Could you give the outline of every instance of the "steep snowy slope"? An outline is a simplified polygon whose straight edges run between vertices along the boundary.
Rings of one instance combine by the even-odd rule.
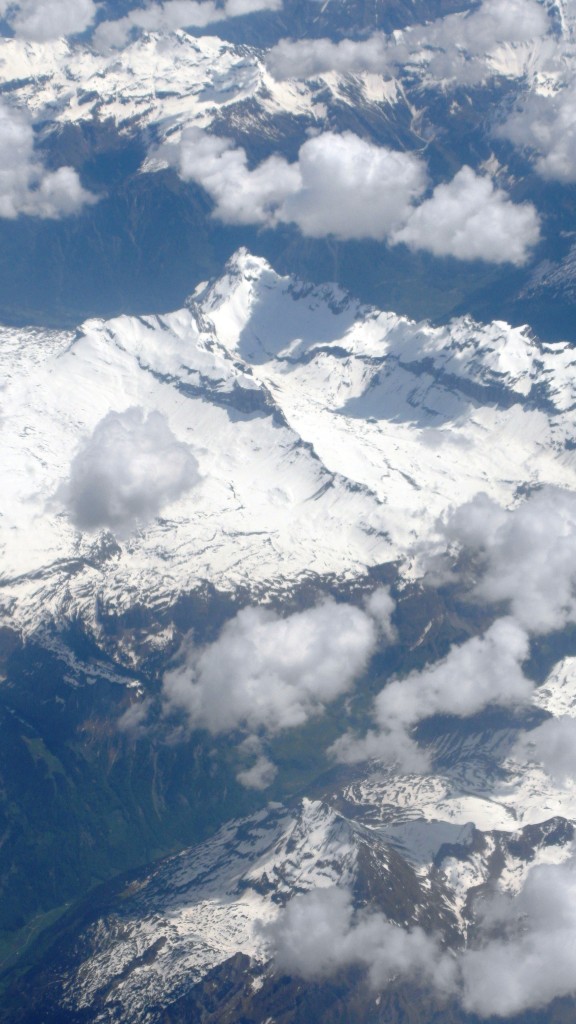
[[[352,577],[377,564],[409,558],[413,544],[432,534],[438,515],[483,489],[506,506],[514,501],[517,488],[544,483],[575,487],[573,351],[566,344],[540,345],[526,329],[513,329],[502,323],[480,326],[465,318],[440,329],[362,307],[334,287],[314,289],[278,275],[263,261],[241,251],[217,284],[199,288],[189,308],[164,317],[129,318],[87,323],[77,336],[5,331],[1,355],[4,367],[2,459],[9,471],[2,499],[3,604],[8,623],[31,632],[51,618],[80,616],[94,626],[96,604],[112,613],[140,604],[162,608],[206,579],[226,590],[281,591],[310,574]],[[107,415],[133,408],[162,414],[178,442],[187,444],[198,463],[200,482],[168,503],[162,515],[110,543],[105,531],[76,529],[67,497],[72,461]]]
[[[427,881],[370,832],[358,827],[318,801],[305,800],[293,810],[274,805],[250,819],[230,823],[201,848],[165,862],[125,891],[118,912],[95,921],[80,940],[87,954],[77,969],[62,978],[61,1005],[67,1009],[92,1012],[98,1003],[101,1009],[94,1019],[107,1020],[112,1006],[120,1006],[129,1021],[153,1021],[160,1008],[184,993],[214,967],[239,951],[261,962],[267,960],[262,924],[275,919],[282,907],[296,893],[337,884],[374,889],[377,903],[400,920],[414,924],[433,916],[436,926],[455,929],[456,923],[442,880]]]

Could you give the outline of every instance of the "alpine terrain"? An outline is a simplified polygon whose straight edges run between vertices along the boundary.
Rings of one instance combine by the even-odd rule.
[[[576,1022],[576,276],[576,4],[571,0],[152,0],[0,1],[0,552],[0,1020],[10,1024],[472,1024],[491,1019],[528,1024]]]

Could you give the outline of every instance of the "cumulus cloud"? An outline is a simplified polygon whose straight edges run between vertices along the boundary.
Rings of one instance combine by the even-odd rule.
[[[226,623],[216,641],[204,647],[189,645],[182,651],[180,664],[164,675],[163,690],[166,711],[179,710],[187,714],[191,728],[206,728],[215,735],[241,728],[254,733],[264,729],[271,734],[301,725],[323,712],[326,705],[348,691],[364,670],[378,643],[382,620],[361,608],[327,599],[316,607],[284,617],[263,607],[247,607]]]
[[[336,43],[327,38],[313,39],[306,39],[295,41],[284,39],[269,50],[266,61],[269,70],[277,80],[304,79],[314,77],[325,72],[355,73],[367,71],[381,74],[396,69],[393,54],[393,44],[385,34],[378,32],[366,40],[356,41],[347,38]]]
[[[551,26],[546,11],[538,0],[506,0],[506,4],[498,0],[485,0],[476,9],[465,15],[451,15],[432,24],[434,44],[442,45],[443,40],[476,54],[485,53],[502,43],[517,43],[534,39],[546,34]],[[427,29],[422,29],[424,38],[430,38]]]
[[[576,864],[573,858],[561,866],[537,866],[530,871],[522,890],[516,898],[496,897],[486,908],[485,922],[487,937],[478,949],[466,951],[461,957],[462,999],[465,1009],[485,1017],[494,1015],[506,1017],[518,1014],[525,1010],[545,1006],[557,997],[571,995],[576,991]],[[501,936],[492,937],[498,929]]]
[[[477,713],[490,705],[513,706],[529,702],[533,691],[533,683],[523,674],[522,665],[529,655],[529,641],[527,633],[511,617],[495,621],[483,636],[472,638],[459,646],[453,646],[446,658],[402,679],[395,679],[386,686],[375,699],[373,715],[376,727],[364,736],[347,733],[334,743],[330,752],[339,761],[350,763],[376,758],[399,763],[408,770],[419,771],[427,766],[426,758],[409,734],[417,723],[436,714],[445,714],[466,717]]]
[[[76,171],[70,167],[62,167],[55,171],[47,171],[34,148],[34,132],[28,116],[22,111],[17,110],[0,100],[0,148],[2,155],[0,166],[0,218],[13,219],[22,214],[47,219],[54,219],[78,213],[84,205],[96,202],[96,197],[83,189]]]
[[[137,738],[145,735],[148,731],[148,719],[152,706],[152,701],[150,697],[145,699],[135,702],[128,707],[118,720],[117,724],[120,731],[128,734],[133,738]]]
[[[349,132],[339,134],[328,132],[307,140],[300,149],[298,160],[291,164],[282,157],[273,155],[253,169],[249,169],[246,152],[228,139],[219,139],[193,128],[185,133],[176,152],[163,151],[176,162],[181,178],[199,183],[215,202],[214,216],[227,223],[276,225],[282,222],[296,224],[303,234],[310,237],[334,236],[341,239],[362,238],[384,239],[401,221],[412,202],[425,189],[426,169],[417,156],[377,146]]]
[[[278,770],[276,766],[265,754],[261,740],[256,736],[248,736],[239,747],[238,751],[241,757],[254,761],[252,765],[239,771],[236,776],[237,780],[246,788],[258,790],[263,790],[269,787],[275,779]]]
[[[163,506],[178,498],[200,481],[197,462],[188,445],[177,440],[163,415],[154,411],[146,415],[142,409],[134,407],[121,413],[111,412],[98,423],[91,436],[81,447],[71,463],[69,480],[62,493],[74,524],[81,530],[95,530],[106,528],[120,535],[131,532],[137,525],[145,523],[157,516]]]
[[[437,941],[419,928],[407,931],[389,922],[380,912],[355,913],[350,891],[344,888],[329,887],[294,896],[275,921],[263,928],[278,970],[307,979],[328,977],[345,967],[358,965],[367,969],[370,982],[377,990],[394,978],[418,977],[421,982],[434,983],[437,988],[449,990],[454,982],[454,961],[443,952]]]
[[[531,632],[544,633],[563,628],[567,623],[576,622],[576,494],[547,486],[532,494],[515,509],[508,511],[482,493],[459,508],[450,516],[443,529],[445,539],[465,551],[474,559],[475,571],[481,577],[472,591],[478,598],[492,603],[507,602],[511,613],[522,626]]]
[[[393,235],[393,242],[403,242],[412,249],[423,249],[439,256],[451,256],[465,260],[482,260],[495,263],[510,263],[521,265],[527,261],[531,249],[540,238],[539,216],[531,203],[514,204],[503,190],[496,188],[490,178],[476,174],[469,166],[463,166],[449,184],[438,184],[432,196],[410,213],[404,226]]]
[[[380,913],[354,912],[350,891],[342,888],[321,889],[295,896],[272,924],[261,926],[278,970],[310,980],[334,976],[340,969],[355,965],[367,969],[370,982],[377,991],[395,978],[416,978],[442,994],[456,995],[466,1011],[485,1017],[511,1017],[528,1010],[546,1006],[555,998],[576,993],[576,863],[573,857],[562,865],[533,866],[517,896],[496,895],[485,903],[475,939],[476,946],[453,957],[443,951],[438,941],[417,928],[407,931],[392,924]]]
[[[514,759],[521,762],[532,761],[539,763],[550,776],[562,783],[576,778],[576,719],[569,715],[547,720],[534,729],[520,737],[511,754]]]
[[[523,263],[539,236],[539,219],[532,204],[515,205],[489,178],[478,176],[468,166],[461,169],[450,184],[437,186],[431,198],[416,206],[427,186],[426,164],[417,156],[373,144],[349,132],[324,132],[304,142],[294,163],[276,154],[250,169],[247,154],[230,139],[215,137],[195,128],[185,132],[178,146],[163,146],[156,155],[176,167],[181,178],[201,185],[215,202],[213,216],[232,224],[258,224],[273,228],[281,223],[293,223],[307,238],[333,236],[339,239],[373,239],[428,250],[440,256],[451,255],[460,259],[482,259],[493,262]]]
[[[270,157],[253,170],[249,170],[247,155],[244,149],[235,147],[232,140],[209,135],[199,129],[192,128],[183,133],[182,142],[176,151],[165,148],[164,152],[175,162],[181,177],[186,181],[193,181],[202,186],[215,202],[214,216],[226,223],[243,224],[274,224],[278,219],[278,213],[287,196],[298,191],[301,186],[301,179],[298,166],[287,162],[284,158],[277,156]]]
[[[366,238],[383,239],[402,222],[413,201],[421,194],[426,182],[426,168],[416,156],[377,146],[348,132],[341,135],[325,133],[307,141],[300,149],[298,162],[301,181],[299,190],[288,195],[279,214],[280,220],[295,223],[303,234],[310,237],[334,236],[341,239]]]
[[[98,8],[94,0],[50,0],[50,4],[42,0],[20,0],[16,3],[9,0],[0,0],[0,14],[9,24],[17,38],[40,42],[82,33],[94,23]]]
[[[507,138],[517,146],[531,150],[535,157],[535,169],[543,178],[569,183],[576,181],[576,86],[571,84],[559,92],[550,96],[532,95],[510,117],[497,131],[500,136]]]
[[[397,74],[398,70],[417,57],[419,64],[426,63],[438,78],[473,83],[490,74],[490,67],[484,58],[502,44],[524,42],[544,36],[549,31],[549,22],[545,8],[535,0],[485,0],[478,8],[466,14],[452,14],[424,25],[413,26],[391,36],[378,32],[365,40],[356,41],[345,39],[335,43],[328,39],[292,41],[282,40],[270,50],[267,60],[269,69],[276,79],[309,78],[327,72],[354,73],[363,72]]]
[[[280,10],[283,0],[228,0],[219,7],[211,0],[166,0],[166,3],[150,3],[142,8],[136,8],[120,19],[102,22],[95,31],[92,44],[97,48],[119,48],[125,45],[133,31],[138,30],[163,32],[196,27],[202,27],[228,19],[266,10]]]

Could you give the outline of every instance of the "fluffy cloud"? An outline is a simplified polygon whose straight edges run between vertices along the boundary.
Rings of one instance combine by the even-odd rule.
[[[146,416],[141,408],[131,408],[122,413],[112,412],[99,422],[90,438],[84,443],[72,461],[69,481],[62,492],[74,524],[81,530],[110,529],[121,536],[157,516],[162,507],[179,497],[199,481],[197,462],[189,447],[176,439],[163,415],[153,412]]]
[[[0,148],[2,152],[0,167],[0,218],[13,219],[22,214],[47,219],[54,219],[77,213],[84,205],[96,202],[96,198],[82,188],[77,172],[70,167],[62,167],[53,172],[46,170],[34,149],[34,133],[29,119],[25,113],[14,109],[0,100]]]
[[[164,675],[163,688],[166,711],[179,710],[186,712],[192,728],[205,728],[215,734],[242,728],[255,733],[262,729],[271,734],[301,725],[324,710],[326,705],[348,691],[365,668],[378,643],[379,634],[390,629],[388,620],[382,630],[382,617],[348,604],[325,600],[316,607],[284,617],[262,607],[247,607],[226,623],[215,643],[199,648],[189,644],[182,652],[180,665]]]
[[[44,41],[81,33],[91,26],[97,14],[97,4],[92,0],[50,0],[50,4],[42,0],[19,0],[15,2],[8,0],[0,0],[0,15],[8,21],[16,37],[34,41]]]
[[[482,53],[487,52],[498,44],[528,41],[545,35],[551,26],[544,6],[536,0],[508,0],[504,3],[499,0],[483,0],[479,7],[464,17],[453,16],[444,20],[450,26],[447,33],[449,39],[455,45],[462,46],[474,53]],[[440,23],[439,34],[442,39],[442,28]]]
[[[235,147],[231,140],[212,137],[195,129],[185,133],[176,156],[176,161],[180,175],[201,185],[216,203],[214,215],[227,223],[276,225],[281,222],[296,224],[305,236],[322,237],[330,234],[342,239],[361,238],[384,239],[401,221],[414,198],[422,193],[426,180],[425,167],[417,157],[374,145],[348,132],[340,135],[328,132],[310,139],[300,147],[298,162],[291,164],[281,156],[272,156],[253,169],[249,169],[245,150]]]
[[[454,982],[454,964],[450,957],[443,953],[437,941],[418,928],[408,932],[392,924],[380,913],[355,913],[350,892],[343,888],[330,887],[295,896],[275,921],[263,928],[278,970],[307,979],[326,977],[336,974],[339,969],[354,965],[366,967],[373,988],[381,988],[394,977],[415,977],[449,991]]]
[[[573,859],[561,866],[540,866],[532,869],[521,892],[514,898],[497,897],[486,909],[485,921],[488,937],[480,948],[468,951],[461,956],[462,1000],[466,1009],[486,1017],[494,1015],[506,1017],[518,1014],[525,1010],[545,1006],[556,997],[575,994],[576,990],[576,863]],[[495,930],[499,930],[501,937],[492,939]]]
[[[365,141],[350,133],[340,135],[326,133],[306,141],[300,150],[298,163],[301,182],[298,190],[287,197],[279,214],[280,219],[296,224],[304,235],[312,237],[331,235],[341,239],[364,238],[383,239],[402,222],[413,201],[420,195],[425,185],[426,173],[422,162],[412,154],[397,152]]]
[[[231,140],[212,136],[198,129],[190,129],[183,133],[182,142],[175,153],[166,148],[164,152],[176,162],[180,176],[187,181],[193,181],[201,185],[215,202],[214,216],[227,223],[242,224],[274,224],[279,218],[278,212],[288,195],[298,191],[301,186],[301,179],[297,165],[291,165],[284,158],[276,156],[270,157],[253,170],[249,170],[245,149],[235,147]]]
[[[183,28],[204,27],[210,24],[264,10],[280,10],[283,0],[228,0],[220,7],[210,0],[167,0],[165,3],[150,3],[142,8],[136,8],[124,17],[113,21],[102,22],[94,33],[93,43],[96,48],[120,48],[127,42],[133,30],[156,31],[172,31]]]
[[[391,979],[416,977],[440,993],[457,996],[465,1010],[483,1017],[509,1017],[547,1005],[555,998],[576,993],[576,864],[574,857],[562,865],[532,867],[521,891],[514,897],[499,895],[486,902],[473,947],[454,957],[444,953],[438,941],[417,928],[409,932],[389,923],[380,913],[354,912],[350,893],[345,889],[327,888],[294,897],[274,923],[262,927],[278,970],[310,980],[333,976],[343,968],[355,965],[366,968],[373,988],[382,989]]]
[[[247,789],[264,790],[270,786],[277,774],[277,768],[264,752],[261,740],[256,736],[248,736],[239,747],[238,751],[241,757],[253,761],[252,765],[241,770],[237,774],[236,779]]]
[[[444,526],[444,538],[463,549],[474,559],[475,571],[481,578],[472,591],[479,599],[493,603],[506,602],[517,621],[532,633],[548,633],[576,620],[576,494],[548,487],[534,493],[513,511],[506,511],[485,495],[481,494],[455,511]]]
[[[347,131],[341,134],[326,132],[307,140],[300,148],[297,162],[292,163],[275,154],[250,170],[246,152],[230,140],[209,135],[196,128],[185,132],[178,146],[164,146],[157,155],[175,166],[183,180],[199,183],[215,201],[214,216],[230,224],[260,224],[271,228],[281,223],[293,223],[305,236],[384,240],[463,259],[482,259],[494,262],[524,263],[539,236],[538,216],[532,204],[514,205],[504,191],[496,189],[489,178],[477,176],[469,167],[463,167],[450,184],[437,186],[431,198],[416,206],[427,185],[426,166],[418,156],[378,146]]]
[[[529,702],[534,686],[525,676],[521,666],[529,654],[529,640],[525,631],[511,618],[497,620],[482,637],[474,637],[459,646],[453,646],[446,658],[402,680],[392,680],[375,699],[373,715],[376,727],[361,738],[348,732],[332,746],[331,753],[339,761],[350,763],[376,758],[400,763],[405,769],[419,771],[427,766],[426,758],[410,737],[410,731],[418,722],[437,714],[447,714],[465,718],[491,705],[512,706]]]
[[[499,130],[498,134],[512,141],[516,146],[530,149],[535,155],[535,168],[542,177],[566,183],[576,182],[576,87],[572,84],[558,93],[550,96],[531,95],[525,102],[506,122]]]
[[[412,249],[424,249],[438,256],[451,256],[465,260],[482,260],[495,263],[510,263],[521,265],[527,261],[531,248],[540,240],[539,218],[533,204],[514,205],[503,190],[496,188],[490,178],[478,175],[469,167],[463,166],[450,183],[438,185],[430,198],[409,214],[406,224],[393,235],[393,242],[403,242]]]
[[[369,38],[361,41],[346,39],[336,43],[326,38],[293,41],[286,39],[282,40],[270,50],[267,56],[267,68],[277,80],[304,79],[314,77],[324,72],[356,73],[365,71],[383,73],[394,70],[393,45],[387,36],[382,33],[376,33]]]
[[[480,59],[503,43],[525,42],[545,35],[549,29],[549,21],[543,6],[535,0],[485,0],[478,8],[466,14],[452,14],[425,25],[414,26],[392,36],[376,33],[366,40],[356,41],[346,39],[336,43],[328,39],[294,41],[283,40],[270,50],[267,61],[271,73],[278,79],[307,78],[329,71],[344,73],[370,72],[394,74],[417,56],[419,63],[427,62],[432,72],[440,78],[470,83],[480,80],[490,73],[486,59]]]
[[[576,778],[576,719],[568,716],[550,719],[521,737],[512,751],[512,757],[519,762],[534,761],[540,763],[546,772],[561,783]]]

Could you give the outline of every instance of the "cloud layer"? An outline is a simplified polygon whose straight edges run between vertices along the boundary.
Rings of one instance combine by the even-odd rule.
[[[389,618],[379,606],[376,613],[328,599],[316,607],[284,617],[262,607],[247,607],[225,624],[217,641],[200,649],[191,644],[182,652],[181,664],[164,675],[163,692],[167,711],[178,710],[186,712],[191,728],[206,728],[215,735],[241,728],[251,733],[263,730],[270,734],[301,725],[324,710],[325,706],[347,692],[365,669],[382,633],[389,632]]]
[[[498,620],[480,637],[474,637],[459,646],[453,646],[447,657],[417,673],[390,682],[375,699],[373,713],[376,728],[361,737],[348,732],[332,746],[331,753],[339,761],[350,763],[376,758],[390,762],[398,762],[407,770],[421,771],[427,767],[426,756],[411,738],[410,732],[417,723],[436,714],[445,714],[465,717],[475,714],[489,706],[513,706],[530,702],[534,684],[524,676],[522,665],[529,655],[529,636],[512,618]]]
[[[361,736],[348,731],[334,743],[329,753],[341,762],[352,763],[375,758],[402,765],[406,770],[421,771],[428,767],[427,757],[411,737],[415,724],[438,713],[468,717],[491,705],[518,706],[529,704],[534,687],[521,668],[530,656],[530,635],[546,634],[576,622],[576,494],[548,487],[534,493],[515,509],[507,511],[483,493],[456,509],[442,526],[442,546],[449,549],[451,559],[464,552],[474,580],[470,587],[469,568],[459,582],[477,599],[499,608],[504,605],[509,614],[496,620],[484,634],[452,648],[446,658],[402,679],[391,680],[376,698],[373,709],[374,727]],[[573,730],[568,723],[546,723],[521,742],[529,745],[524,754],[540,758],[553,774],[566,774],[576,761],[570,759],[569,746]],[[430,582],[442,580],[435,569]]]
[[[418,928],[408,931],[392,924],[380,913],[354,913],[351,894],[347,889],[330,887],[295,896],[276,920],[263,929],[278,970],[310,980],[334,975],[342,968],[357,965],[367,968],[370,982],[375,989],[382,988],[394,977],[418,977],[420,981],[449,989],[453,984],[454,967],[450,957],[443,953],[437,941]]]
[[[537,866],[530,871],[523,888],[516,898],[496,897],[485,910],[485,930],[489,934],[478,949],[466,951],[461,958],[462,1000],[465,1008],[484,1017],[494,1015],[505,1017],[518,1014],[525,1010],[545,1006],[556,997],[574,994],[576,989],[576,862],[572,860],[560,866]]]
[[[95,31],[92,44],[97,48],[120,48],[126,44],[132,32],[137,30],[166,32],[181,29],[197,27],[201,28],[213,23],[265,10],[280,10],[283,0],[228,0],[220,6],[210,0],[167,0],[165,3],[148,3],[146,7],[132,9],[129,14],[119,19],[102,22]]]
[[[534,154],[536,171],[544,178],[568,184],[576,182],[576,86],[572,83],[559,92],[550,96],[532,95],[521,105],[499,129],[498,134],[512,141],[516,146],[530,150]]]
[[[22,214],[46,219],[55,219],[77,213],[87,204],[96,202],[96,197],[83,189],[76,171],[70,167],[62,167],[55,171],[47,171],[34,147],[34,132],[28,116],[22,111],[16,110],[0,99],[0,147],[3,156],[0,165],[0,218],[14,219]]]
[[[539,763],[547,773],[561,784],[576,778],[576,719],[569,716],[563,716],[556,718],[551,718],[526,734],[521,735],[512,752],[514,760],[524,763],[531,761]]]
[[[449,544],[455,544],[473,558],[476,574],[481,577],[472,591],[478,598],[489,603],[505,602],[518,623],[531,632],[546,633],[560,629],[570,622],[576,622],[576,494],[547,486],[530,496],[514,510],[506,511],[488,497],[481,494],[455,511],[444,526],[443,533]]]
[[[78,451],[71,464],[69,481],[62,492],[74,524],[81,530],[96,530],[106,528],[120,535],[128,533],[157,516],[162,508],[188,491],[199,481],[197,462],[188,445],[177,440],[163,415],[154,411],[146,416],[142,409],[134,407],[121,413],[111,412],[98,423],[91,436]]]
[[[300,147],[298,160],[292,163],[275,154],[250,169],[246,151],[228,139],[209,135],[196,128],[185,131],[178,146],[164,146],[157,155],[175,166],[183,179],[202,186],[215,203],[213,215],[228,224],[257,224],[272,228],[282,223],[295,224],[304,236],[319,238],[330,236],[340,239],[375,239],[460,259],[523,264],[539,238],[539,218],[532,204],[517,205],[488,178],[477,175],[470,167],[463,167],[450,183],[438,185],[430,198],[421,201],[427,187],[427,167],[419,156],[372,144],[350,132],[339,134],[327,131],[308,140]]]
[[[42,42],[83,32],[93,24],[98,8],[94,0],[52,0],[48,3],[44,0],[19,0],[15,2],[8,0],[0,0],[0,16],[7,20],[16,37],[32,41]]]
[[[366,40],[356,41],[348,39],[335,43],[328,39],[306,40],[283,40],[270,50],[267,60],[269,69],[276,79],[309,78],[327,72],[351,73],[366,72],[395,75],[397,71],[417,59],[419,64],[428,65],[431,74],[439,80],[473,84],[492,74],[486,56],[502,44],[526,42],[546,35],[551,26],[545,10],[537,0],[486,0],[476,9],[466,14],[453,14],[424,25],[413,26],[391,36],[378,32]]]
[[[540,240],[539,218],[533,205],[528,203],[519,205],[514,204],[503,190],[496,188],[488,177],[477,175],[469,166],[463,166],[449,184],[441,184],[436,187],[431,197],[410,213],[406,225],[393,235],[393,242],[403,242],[412,249],[423,249],[437,256],[452,256],[464,260],[483,260],[494,263],[508,263],[521,265],[527,261],[531,248]]]
[[[350,891],[342,888],[319,889],[295,896],[274,922],[262,928],[278,971],[311,980],[332,977],[344,968],[356,965],[366,969],[373,989],[382,989],[393,979],[416,978],[442,995],[455,995],[466,1010],[482,1017],[511,1017],[526,1010],[547,1006],[555,997],[573,995],[576,990],[576,862],[574,857],[562,865],[532,867],[520,892],[515,897],[498,895],[485,902],[474,947],[454,956],[444,953],[437,939],[417,928],[410,931],[394,926],[380,913],[354,912]]]

